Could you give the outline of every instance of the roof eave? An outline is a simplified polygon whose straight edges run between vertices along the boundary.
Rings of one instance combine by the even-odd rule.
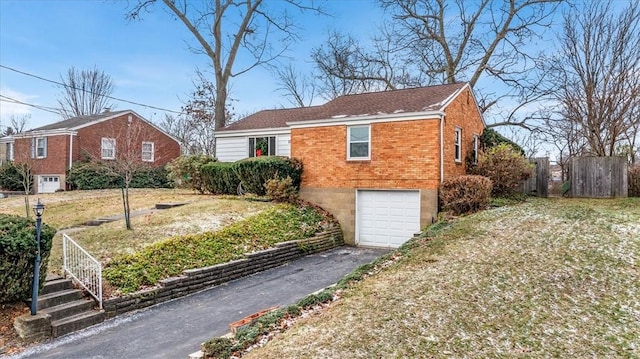
[[[438,119],[446,114],[440,110],[434,110],[432,111],[408,112],[402,112],[390,114],[382,114],[363,116],[344,117],[327,119],[300,121],[295,121],[287,122],[287,125],[293,128],[320,127],[342,125],[349,125],[366,124],[378,122],[388,122],[409,121],[429,119]]]
[[[279,127],[277,128],[262,128],[252,129],[238,130],[218,131],[214,133],[214,137],[217,138],[233,137],[242,136],[246,136],[262,134],[289,134],[291,130],[289,127]]]

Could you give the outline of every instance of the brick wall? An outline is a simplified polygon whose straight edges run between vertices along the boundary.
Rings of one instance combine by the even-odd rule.
[[[455,177],[466,174],[466,158],[473,150],[473,138],[475,134],[479,136],[483,133],[484,126],[476,105],[474,98],[471,93],[471,90],[467,88],[460,94],[455,99],[446,109],[444,136],[444,179]],[[455,162],[455,148],[454,141],[456,128],[461,128],[462,132],[462,161],[459,163]]]
[[[80,129],[74,139],[73,157],[75,161],[86,158],[101,160],[101,138],[112,138],[116,140],[116,158],[125,157],[138,160],[141,158],[142,142],[154,142],[154,162],[147,164],[155,166],[164,165],[180,155],[180,145],[169,137],[133,114],[130,125],[128,120],[129,114],[125,113],[121,116]]]
[[[371,159],[366,161],[347,161],[346,146],[347,126],[331,126],[314,128],[292,129],[291,144],[291,156],[302,160],[304,167],[302,183],[304,187],[315,188],[384,188],[391,189],[414,188],[437,188],[439,183],[439,118],[429,120],[380,123],[371,124]]]

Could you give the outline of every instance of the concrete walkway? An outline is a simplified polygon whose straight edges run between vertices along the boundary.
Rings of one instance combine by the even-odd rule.
[[[67,359],[94,358],[187,358],[189,354],[199,350],[201,343],[215,336],[220,336],[229,332],[229,324],[246,316],[275,305],[285,306],[293,303],[307,295],[335,283],[358,266],[369,262],[389,251],[348,247],[341,248],[305,257],[283,266],[247,277],[180,299],[162,304],[138,312],[123,315],[87,329],[32,348],[11,358],[63,358]]]

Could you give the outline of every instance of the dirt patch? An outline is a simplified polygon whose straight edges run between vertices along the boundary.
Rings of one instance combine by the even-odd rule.
[[[13,323],[16,317],[29,313],[29,308],[23,303],[11,303],[9,304],[0,304],[0,355],[10,355],[18,353],[23,350],[24,350],[27,345],[16,333],[13,327]]]

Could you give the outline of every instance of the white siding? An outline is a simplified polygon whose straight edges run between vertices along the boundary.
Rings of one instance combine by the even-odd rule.
[[[285,156],[290,157],[290,153],[291,143],[290,145],[291,135],[289,134],[282,134],[276,136],[277,149],[276,150],[276,155],[281,156]]]
[[[248,141],[246,136],[240,136],[236,137],[232,137],[216,138],[216,156],[219,161],[224,162],[233,162],[238,160],[243,159],[248,157]]]
[[[242,135],[230,137],[218,137],[216,140],[216,156],[219,161],[224,162],[232,162],[243,159],[248,157],[249,152],[248,137],[265,137],[276,136],[276,155],[290,157],[290,134],[252,134],[250,135]]]

